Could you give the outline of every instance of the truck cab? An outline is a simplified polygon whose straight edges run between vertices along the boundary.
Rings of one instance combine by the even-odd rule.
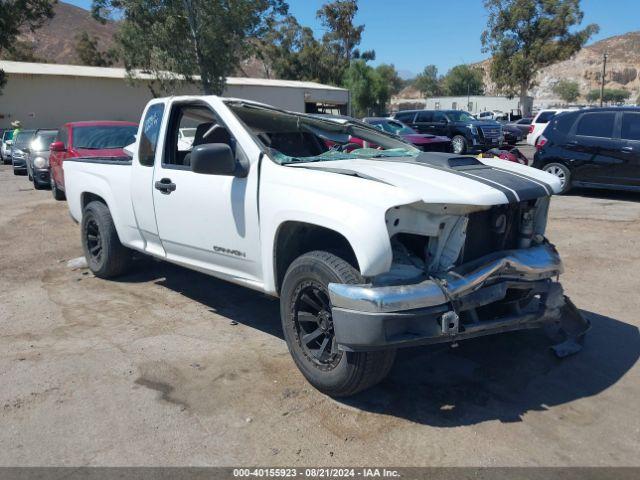
[[[249,101],[208,96],[154,98],[144,109],[134,144],[124,147],[130,158],[69,158],[63,164],[70,215],[80,224],[83,249],[90,269],[100,278],[111,279],[127,273],[133,250],[279,297],[282,327],[293,361],[310,383],[331,396],[349,396],[376,384],[390,371],[397,348],[458,340],[561,322],[566,304],[557,276],[563,271],[559,254],[544,236],[549,197],[560,188],[558,179],[548,174],[522,165],[443,153],[423,152],[404,140],[359,121],[295,113]],[[377,148],[355,148],[349,139],[356,137]],[[182,141],[184,131],[193,131],[193,142]],[[575,351],[575,341],[562,351]]]

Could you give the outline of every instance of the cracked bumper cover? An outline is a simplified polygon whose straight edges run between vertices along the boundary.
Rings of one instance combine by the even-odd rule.
[[[553,245],[546,244],[530,248],[498,252],[463,265],[450,272],[416,284],[387,286],[329,284],[335,334],[338,345],[345,350],[363,350],[446,342],[509,331],[540,327],[547,322],[559,322],[565,301],[561,285],[551,279],[563,272],[563,265]],[[535,299],[527,310],[513,308],[507,315],[463,323],[458,315],[463,312],[505,300],[509,291],[524,291]]]

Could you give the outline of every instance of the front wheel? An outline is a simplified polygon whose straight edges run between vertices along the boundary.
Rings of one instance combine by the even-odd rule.
[[[334,254],[322,251],[314,251],[301,256],[292,263],[286,273],[281,291],[281,316],[284,334],[289,350],[297,366],[308,381],[320,391],[334,397],[350,396],[375,385],[385,377],[392,367],[395,356],[395,349],[370,352],[348,352],[339,349],[336,343],[328,290],[328,283],[363,283],[362,277],[349,263]]]
[[[50,183],[51,183],[51,190],[53,198],[58,201],[62,201],[66,199],[65,193],[57,187],[57,185],[52,175]]]
[[[93,201],[84,208],[82,218],[81,238],[84,252],[89,268],[96,277],[107,279],[115,277],[125,273],[131,263],[131,251],[121,244],[111,215],[107,206],[103,202]]]
[[[452,142],[453,152],[456,154],[464,154],[466,153],[468,148],[467,143],[467,142],[464,136],[460,135],[457,135],[453,137]]]
[[[569,169],[564,165],[560,163],[549,163],[543,167],[542,170],[555,176],[560,180],[561,186],[560,194],[566,193],[570,190],[571,186],[571,173]]]

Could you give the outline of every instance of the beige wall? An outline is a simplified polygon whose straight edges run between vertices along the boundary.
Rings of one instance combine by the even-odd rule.
[[[143,107],[152,96],[145,86],[132,86],[120,79],[61,76],[29,75],[7,74],[8,80],[0,97],[0,122],[0,128],[9,128],[10,123],[15,120],[20,120],[25,128],[55,128],[68,121],[97,120],[118,120],[139,121]],[[305,100],[344,103],[348,103],[348,92],[339,90],[289,88],[266,86],[240,86],[230,85],[225,92],[226,96],[249,99],[296,111],[304,111]],[[190,94],[197,93],[197,87],[186,87],[182,94]]]

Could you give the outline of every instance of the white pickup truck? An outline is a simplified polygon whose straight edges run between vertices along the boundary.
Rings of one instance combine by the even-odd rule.
[[[507,161],[423,152],[399,138],[358,121],[295,113],[248,101],[207,96],[154,99],[145,107],[136,142],[125,149],[132,160],[70,159],[64,162],[65,187],[71,216],[81,224],[81,238],[89,267],[98,278],[113,278],[126,272],[134,250],[279,297],[284,335],[295,364],[315,388],[334,396],[351,395],[377,383],[391,370],[396,348],[457,340],[546,325],[560,326],[567,339],[556,348],[559,355],[574,353],[588,324],[566,298],[556,277],[564,270],[556,249],[544,237],[550,196],[561,188],[558,179],[541,171]],[[192,142],[180,142],[182,129],[196,129]]]

